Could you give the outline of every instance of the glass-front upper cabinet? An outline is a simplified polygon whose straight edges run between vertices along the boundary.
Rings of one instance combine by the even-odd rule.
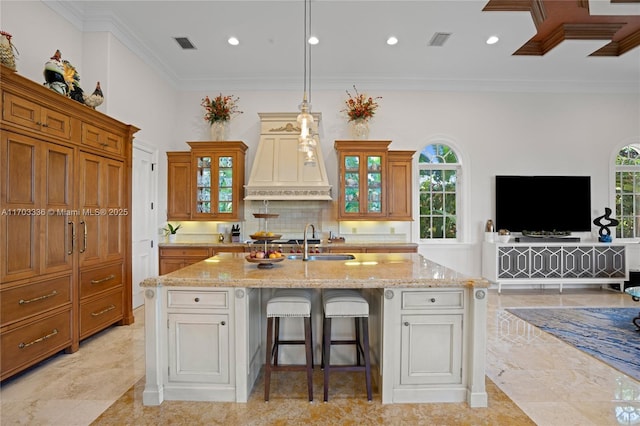
[[[386,168],[386,159],[389,141],[351,140],[335,141],[335,148],[339,156],[339,207],[338,218],[344,220],[363,220],[379,218],[386,216],[386,209],[385,200],[387,196],[384,183]]]
[[[244,172],[245,154],[247,147],[243,142],[188,142],[191,147],[192,167],[195,173],[195,179],[193,179],[192,192],[195,205],[191,215],[191,219],[208,220],[242,220],[242,205],[244,185]]]

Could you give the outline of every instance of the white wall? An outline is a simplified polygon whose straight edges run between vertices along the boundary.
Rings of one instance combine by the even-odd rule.
[[[464,246],[422,246],[421,252],[442,263],[473,275],[480,275],[480,249],[484,224],[488,218],[494,218],[494,198],[493,179],[496,174],[543,174],[590,175],[592,179],[592,216],[598,216],[611,203],[609,163],[612,153],[624,143],[640,140],[640,98],[639,94],[516,93],[411,91],[384,91],[368,94],[382,97],[377,115],[371,123],[370,139],[392,139],[391,149],[420,149],[432,138],[443,135],[461,149],[467,169],[465,174],[469,204],[465,213],[469,220]],[[41,83],[43,65],[57,49],[79,69],[83,90],[92,91],[97,80],[101,81],[107,100],[99,110],[143,129],[136,135],[143,143],[159,148],[159,208],[158,226],[163,225],[166,202],[166,150],[187,150],[186,141],[208,140],[208,130],[199,101],[206,95],[215,96],[220,92],[215,86],[204,92],[183,92],[173,88],[112,35],[107,33],[82,34],[40,2],[2,2],[1,28],[14,35],[13,42],[19,48],[18,73]],[[288,91],[238,91],[232,93],[240,98],[239,106],[243,113],[231,121],[231,139],[244,141],[248,146],[247,175],[252,167],[259,134],[258,112],[296,111],[303,93]],[[328,173],[332,185],[337,186],[337,165],[332,141],[349,137],[348,125],[341,111],[346,94],[343,90],[312,92],[312,111],[322,113],[321,140]]]

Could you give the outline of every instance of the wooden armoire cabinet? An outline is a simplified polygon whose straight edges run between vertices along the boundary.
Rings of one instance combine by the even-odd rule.
[[[133,134],[139,129],[122,123],[25,78],[2,65],[1,70],[0,207],[0,381],[7,378],[62,350],[73,352],[79,348],[80,341],[113,324],[130,324],[134,321],[131,296],[131,172]]]

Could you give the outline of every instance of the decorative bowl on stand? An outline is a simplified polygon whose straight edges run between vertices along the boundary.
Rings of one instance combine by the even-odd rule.
[[[253,258],[249,256],[246,256],[245,259],[250,263],[257,263],[257,267],[261,269],[265,269],[272,268],[274,264],[282,261],[287,257],[283,256],[278,258]]]

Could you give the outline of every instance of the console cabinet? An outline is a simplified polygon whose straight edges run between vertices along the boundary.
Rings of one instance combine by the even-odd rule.
[[[131,295],[131,232],[130,227],[132,138],[137,130],[29,80],[2,66],[0,160],[0,277],[1,320],[0,325],[0,380],[7,378],[62,350],[77,351],[81,340],[115,323],[130,324],[134,322]]]
[[[412,220],[412,158],[416,151],[389,151],[388,147],[391,142],[387,140],[373,141],[365,141],[337,140],[334,146],[338,154],[339,177],[338,220],[394,220],[403,221]]]
[[[491,243],[485,242],[483,246],[483,277],[497,284],[500,293],[503,285],[518,284],[557,284],[561,293],[564,283],[591,284],[598,284],[602,285],[615,283],[622,284],[628,277],[628,266],[626,260],[626,246],[622,244],[600,243],[542,243],[538,244],[522,243]]]

